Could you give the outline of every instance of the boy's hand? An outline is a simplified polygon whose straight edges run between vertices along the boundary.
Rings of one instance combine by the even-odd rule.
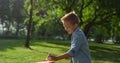
[[[47,60],[52,61],[56,61],[56,56],[51,55],[47,57]]]
[[[45,61],[34,62],[37,63],[54,63],[54,61],[45,60]]]

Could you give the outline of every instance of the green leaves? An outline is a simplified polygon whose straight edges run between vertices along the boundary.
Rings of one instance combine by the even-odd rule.
[[[118,0],[34,0],[33,5],[33,13],[32,17],[33,19],[32,32],[39,36],[40,35],[46,35],[44,36],[51,35],[59,35],[64,36],[65,35],[64,28],[63,28],[61,23],[60,18],[67,13],[73,11],[75,11],[81,21],[81,26],[80,28],[85,31],[86,36],[89,36],[88,39],[89,37],[96,38],[98,33],[100,36],[104,30],[105,33],[103,34],[107,36],[104,37],[111,38],[112,33],[114,37],[117,37],[117,33],[119,36],[119,32],[120,22],[119,24],[120,18],[119,19],[120,15],[120,1]],[[29,11],[31,7],[30,4],[30,0],[0,0],[0,19],[2,24],[5,23],[7,23],[5,29],[6,27],[9,31],[10,26],[12,26],[17,29],[19,29],[17,26],[18,24],[21,30],[21,25],[25,28],[27,27],[25,27],[29,20],[30,11]],[[90,34],[93,33],[94,37]],[[99,30],[94,30],[97,29]],[[13,34],[15,34],[14,32]],[[104,29],[101,29],[102,28]],[[59,31],[59,34],[58,33]]]

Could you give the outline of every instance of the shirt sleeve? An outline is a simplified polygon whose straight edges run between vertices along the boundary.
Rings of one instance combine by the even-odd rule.
[[[72,41],[71,45],[71,49],[66,52],[71,56],[73,56],[80,50],[80,46],[81,47],[83,42],[81,41],[83,41],[82,36],[76,35],[74,35]]]

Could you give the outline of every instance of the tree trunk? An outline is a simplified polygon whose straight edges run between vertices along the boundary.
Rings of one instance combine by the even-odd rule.
[[[94,22],[91,22],[87,24],[84,29],[85,36],[88,38],[89,37],[89,33],[92,26],[93,26]]]
[[[17,37],[19,37],[19,23],[17,23],[16,34]]]
[[[32,20],[33,8],[33,0],[30,0],[31,7],[30,12],[30,17],[27,28],[27,35],[25,45],[26,48],[30,48],[30,38],[31,30]]]
[[[4,23],[2,18],[1,19],[2,30],[2,34],[4,34]]]
[[[104,40],[102,35],[98,35],[95,39],[95,42],[103,44]]]
[[[97,13],[98,9],[95,8],[94,14],[94,18],[85,26],[84,31],[85,34],[87,38],[89,37],[89,33],[91,28],[95,22],[97,18],[98,17],[96,13]]]

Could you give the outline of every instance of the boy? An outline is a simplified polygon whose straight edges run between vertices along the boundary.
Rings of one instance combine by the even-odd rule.
[[[71,12],[67,14],[61,18],[61,20],[65,29],[68,33],[68,34],[72,34],[71,41],[71,49],[69,50],[65,53],[61,55],[57,56],[52,56],[52,55],[47,58],[47,60],[52,61],[57,61],[58,60],[71,58],[71,63],[91,63],[91,59],[88,45],[86,38],[84,34],[79,28],[79,20],[76,14],[72,12]]]

